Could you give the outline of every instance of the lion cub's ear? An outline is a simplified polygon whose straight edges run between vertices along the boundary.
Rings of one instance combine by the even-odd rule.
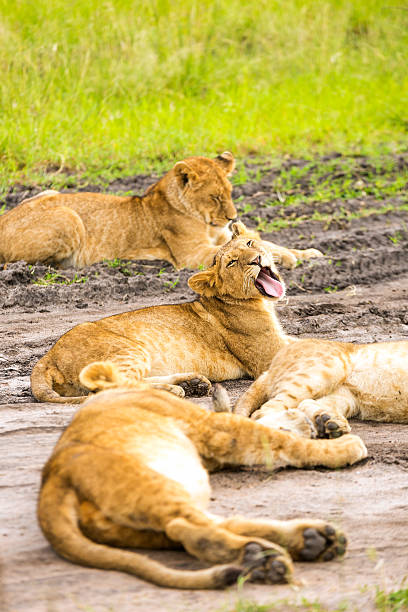
[[[216,294],[216,274],[215,269],[212,267],[204,271],[199,272],[195,274],[189,278],[188,283],[191,289],[195,292],[206,297],[210,297]]]
[[[250,233],[250,229],[249,231],[244,224],[240,221],[235,222],[231,224],[231,229],[233,237],[236,238],[247,234]]]
[[[232,173],[235,168],[235,161],[233,156],[230,152],[226,151],[219,155],[215,158],[215,162],[222,167],[222,168],[228,177],[231,173]]]
[[[184,187],[188,182],[192,183],[196,181],[199,177],[195,170],[184,161],[180,161],[175,164],[174,169],[177,178],[179,179]]]

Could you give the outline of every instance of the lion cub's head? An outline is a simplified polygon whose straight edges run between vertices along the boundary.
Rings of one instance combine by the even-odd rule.
[[[230,221],[236,218],[237,212],[231,197],[232,187],[227,178],[232,172],[235,166],[235,162],[231,153],[225,152],[213,159],[202,157],[193,157],[176,163],[172,170],[162,179],[168,198],[173,206],[190,216],[197,218],[207,224],[223,227]]]
[[[274,300],[280,300],[285,294],[285,286],[272,258],[263,247],[261,241],[255,238],[253,232],[249,231],[241,222],[237,222],[232,225],[233,238],[219,250],[214,259],[212,266],[207,269],[192,276],[189,280],[189,285],[195,292],[205,296],[229,297],[240,300],[264,297]]]

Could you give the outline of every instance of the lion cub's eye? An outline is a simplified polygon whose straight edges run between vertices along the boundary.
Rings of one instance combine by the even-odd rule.
[[[229,262],[226,267],[230,267],[236,263],[239,260],[235,259],[230,261]]]
[[[249,240],[247,243],[247,245],[248,247],[252,247],[254,242],[253,240]]]

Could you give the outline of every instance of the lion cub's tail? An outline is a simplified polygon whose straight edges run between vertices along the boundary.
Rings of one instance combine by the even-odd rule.
[[[62,384],[64,380],[63,376],[56,366],[51,363],[47,355],[41,358],[34,367],[31,376],[31,387],[32,393],[37,400],[43,402],[66,403],[72,403],[74,404],[83,402],[87,396],[74,396],[72,397],[59,395],[53,388],[54,382]]]
[[[44,484],[40,494],[38,509],[38,518],[43,532],[57,553],[69,560],[83,565],[102,569],[117,570],[129,573],[151,582],[159,586],[192,589],[222,588],[234,584],[242,573],[242,568],[234,565],[219,565],[206,569],[193,571],[175,570],[155,561],[144,555],[97,543],[85,536],[79,526],[78,508],[79,502],[74,489],[58,475],[52,474]]]
[[[212,407],[215,412],[232,412],[232,408],[230,398],[228,393],[226,389],[222,385],[217,383],[214,387],[212,398]]]
[[[108,360],[104,361],[96,361],[89,364],[82,369],[79,375],[81,385],[95,392],[119,387],[124,388],[150,389],[151,385],[141,380],[128,379],[122,375],[117,367],[113,362]]]

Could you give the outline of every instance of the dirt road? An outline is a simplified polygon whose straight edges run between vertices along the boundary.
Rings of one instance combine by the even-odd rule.
[[[287,601],[274,609],[290,610],[302,609],[302,598],[320,602],[325,609],[333,610],[346,600],[349,610],[374,610],[375,589],[396,590],[408,573],[408,426],[353,422],[353,432],[359,434],[368,445],[369,459],[351,468],[336,471],[287,469],[271,474],[262,470],[227,471],[212,475],[213,496],[211,510],[222,514],[243,513],[256,517],[293,518],[299,516],[320,517],[335,521],[346,530],[350,547],[344,561],[314,564],[296,564],[297,584],[289,586],[246,585],[223,592],[184,592],[158,588],[124,574],[81,568],[56,557],[36,525],[35,508],[41,468],[48,457],[57,438],[75,411],[75,407],[36,403],[29,392],[29,374],[34,364],[60,335],[79,322],[147,305],[188,300],[194,296],[185,283],[189,272],[176,272],[163,262],[113,262],[94,265],[81,271],[63,270],[63,276],[44,266],[15,263],[0,272],[0,385],[1,421],[0,429],[1,497],[0,503],[1,561],[0,609],[9,612],[68,612],[80,610],[126,612],[131,610],[198,611],[233,610],[238,599],[250,599],[260,603]],[[280,203],[276,187],[281,171],[264,166],[261,175],[235,187],[234,195],[247,223],[269,229],[273,219],[288,219],[279,233],[265,231],[263,236],[285,245],[300,248],[313,246],[325,252],[325,259],[314,260],[284,274],[288,285],[288,301],[279,306],[279,313],[288,333],[360,342],[408,338],[408,213],[400,196],[358,196],[328,203],[312,198],[306,176],[299,183],[299,193],[304,193],[306,201],[278,208],[267,204],[273,194]],[[151,555],[176,567],[199,567],[186,554],[162,552]],[[134,190],[137,194],[153,181],[153,177],[137,177],[111,186],[112,191]],[[29,191],[19,186],[5,199],[8,207],[15,205]],[[248,380],[226,383],[235,398],[249,385]],[[360,164],[353,181],[364,180],[364,164]],[[209,399],[195,400],[208,406]]]

